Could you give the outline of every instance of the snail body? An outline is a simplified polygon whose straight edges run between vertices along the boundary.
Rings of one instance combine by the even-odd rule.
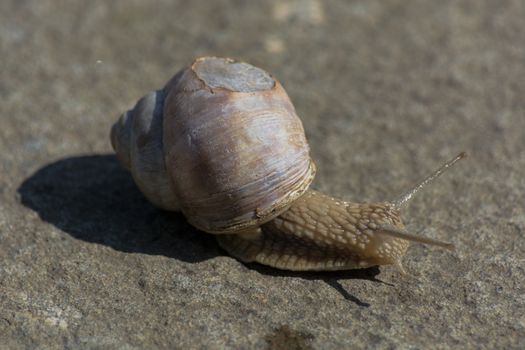
[[[131,173],[139,188],[152,203],[165,210],[181,211],[192,225],[206,232],[216,234],[219,244],[232,255],[245,262],[257,262],[282,269],[295,270],[332,270],[361,268],[377,265],[394,264],[402,270],[400,261],[412,240],[453,249],[451,244],[413,235],[405,231],[398,211],[415,193],[463,156],[462,154],[450,161],[397,201],[381,203],[354,203],[338,200],[309,189],[316,172],[302,124],[289,98],[280,83],[262,69],[226,58],[204,57],[195,60],[191,66],[180,71],[160,90],[149,93],[139,100],[133,109],[123,114],[111,129],[111,141],[120,161]]]

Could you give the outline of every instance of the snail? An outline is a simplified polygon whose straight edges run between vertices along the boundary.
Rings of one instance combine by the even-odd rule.
[[[138,187],[149,201],[165,210],[182,212],[190,224],[203,231],[216,235],[219,245],[233,256],[245,262],[255,262],[286,270],[340,270],[392,264],[404,272],[401,261],[411,241],[453,249],[453,244],[414,235],[406,231],[400,217],[400,209],[419,191],[465,155],[461,154],[449,161],[412,189],[393,201],[380,203],[355,203],[332,198],[309,188],[317,170],[311,158],[302,123],[282,85],[264,70],[229,58],[200,57],[172,77],[162,89],[148,93],[138,101],[134,108],[124,113],[111,128],[111,142],[121,164],[130,171]]]

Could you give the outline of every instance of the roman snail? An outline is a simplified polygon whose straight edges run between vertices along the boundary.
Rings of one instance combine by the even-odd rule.
[[[286,270],[338,270],[370,267],[375,265],[394,264],[403,271],[401,261],[411,241],[453,249],[452,244],[414,235],[406,231],[400,217],[400,210],[418,190],[425,186],[462,157],[462,153],[444,165],[418,185],[394,201],[379,203],[354,203],[332,198],[309,188],[316,171],[302,125],[288,96],[279,82],[262,69],[227,58],[203,57],[197,59],[188,67],[180,71],[161,89],[141,97],[133,109],[124,113],[111,129],[111,142],[120,162],[130,171],[138,187],[153,204],[165,210],[181,211],[193,226],[206,232],[216,234],[219,244],[233,256],[245,262],[256,262]]]

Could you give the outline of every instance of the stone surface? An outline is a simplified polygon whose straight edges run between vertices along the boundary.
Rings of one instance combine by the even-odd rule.
[[[525,212],[525,3],[521,1],[265,1],[31,1],[7,0],[0,2],[0,49],[2,56],[0,93],[0,339],[4,348],[261,348],[335,349],[344,348],[523,348],[525,344]],[[389,267],[334,273],[291,273],[238,262],[219,249],[213,237],[192,229],[181,215],[158,211],[145,200],[112,154],[107,133],[118,115],[148,91],[162,86],[174,73],[199,55],[232,56],[266,69],[284,84],[302,118],[319,171],[314,187],[349,200],[390,200],[459,151],[466,150],[471,156],[414,199],[403,215],[411,231],[456,243],[456,254],[415,244],[404,259],[408,277]]]

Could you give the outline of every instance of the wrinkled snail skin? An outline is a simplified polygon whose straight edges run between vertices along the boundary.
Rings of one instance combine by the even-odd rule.
[[[415,193],[439,176],[442,172],[465,155],[461,154],[447,163],[396,201],[381,203],[354,203],[336,199],[308,189],[316,173],[302,124],[288,96],[279,82],[262,69],[226,58],[201,57],[175,75],[163,89],[149,93],[139,100],[133,109],[123,114],[111,129],[111,143],[122,165],[130,171],[138,187],[153,204],[165,210],[181,211],[192,225],[206,232],[216,234],[219,244],[234,257],[246,262],[255,262],[286,270],[335,270],[361,268],[377,265],[395,264],[402,272],[401,260],[412,241],[453,249],[452,244],[413,235],[405,231],[398,212]]]
[[[364,268],[379,265],[395,265],[401,273],[405,273],[401,260],[405,254],[411,241],[436,246],[450,250],[455,250],[454,244],[412,234],[406,231],[400,217],[400,211],[413,197],[417,192],[431,183],[455,163],[465,157],[467,153],[463,152],[447,162],[416,185],[392,202],[370,203],[354,203],[337,199],[310,189],[291,205],[289,209],[268,223],[247,232],[217,237],[220,245],[232,255],[245,262],[256,262],[282,269],[299,271],[312,270],[338,270]]]
[[[232,255],[246,262],[256,262],[282,269],[291,270],[337,270],[363,268],[378,265],[394,264],[401,266],[400,260],[409,246],[409,240],[397,238],[381,232],[380,226],[390,225],[400,229],[404,228],[397,209],[385,203],[353,203],[338,200],[310,189],[306,194],[293,203],[288,210],[252,233],[221,236],[217,237],[219,244]]]

